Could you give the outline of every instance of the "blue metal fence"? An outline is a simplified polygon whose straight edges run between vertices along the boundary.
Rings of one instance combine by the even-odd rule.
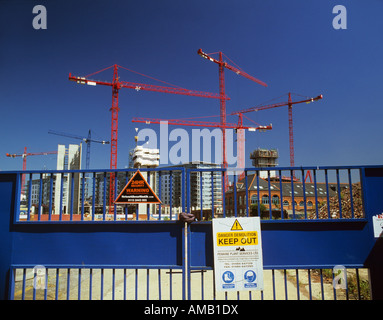
[[[109,170],[96,172],[89,170],[47,171],[31,171],[27,173],[15,172],[18,181],[22,175],[26,176],[26,182],[22,190],[20,199],[16,199],[19,210],[14,217],[16,223],[22,222],[65,221],[130,221],[129,217],[134,216],[134,220],[153,220],[153,212],[147,207],[146,216],[138,212],[138,206],[128,206],[114,205],[110,208],[109,195],[109,175],[116,175],[115,184],[115,194],[119,193],[126,184],[136,170],[132,169],[124,170]],[[172,192],[174,181],[178,179],[178,186],[184,186],[186,177],[184,168],[173,168],[169,169],[140,169],[147,177],[148,184],[152,185],[150,180],[154,178],[154,184],[160,198],[166,189],[168,201],[167,207],[170,214],[166,214],[167,219],[172,220],[176,218],[172,209],[174,205],[173,197],[168,197]],[[163,220],[164,204],[158,204],[155,209],[156,220]],[[178,211],[185,209],[185,197],[181,197],[181,192],[178,203]],[[166,182],[166,188],[162,188]]]
[[[231,186],[223,186],[223,169],[200,169],[170,168],[142,169],[148,182],[162,200],[162,204],[118,205],[109,206],[109,174],[116,174],[114,195],[119,193],[136,170],[131,169],[94,171],[89,170],[8,172],[0,174],[0,236],[2,243],[0,274],[3,299],[223,299],[227,298],[252,299],[302,299],[336,299],[340,291],[334,291],[330,298],[325,288],[327,283],[332,284],[334,266],[341,265],[347,268],[350,279],[354,279],[341,298],[359,299],[370,297],[363,289],[367,283],[373,299],[382,298],[382,279],[381,238],[374,239],[372,227],[372,216],[383,212],[383,166],[355,167],[342,167],[268,168],[246,169],[241,177],[231,170]],[[214,293],[213,252],[211,218],[255,215],[261,217],[264,270],[270,277],[270,286],[263,292],[238,293],[233,296]],[[192,212],[196,217],[196,222],[186,225],[177,219],[180,212]],[[37,266],[44,266],[44,275],[37,276],[32,270]],[[36,287],[35,279],[40,279],[46,286],[41,290]],[[23,173],[26,178],[25,186],[21,186]],[[367,282],[367,268],[372,282]],[[307,285],[302,285],[302,279],[307,279]],[[311,182],[307,179],[309,171]]]

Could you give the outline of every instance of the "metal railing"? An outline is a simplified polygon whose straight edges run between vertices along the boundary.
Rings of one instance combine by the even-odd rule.
[[[182,197],[182,191],[178,190],[180,194],[176,202],[174,192],[175,179],[178,183],[178,187],[182,188],[185,183],[181,183],[185,178],[184,168],[172,168],[170,169],[140,169],[146,176],[146,180],[161,199],[166,192],[165,201],[156,205],[115,205],[113,200],[109,202],[109,180],[110,175],[115,175],[114,195],[118,195],[137,169],[111,170],[102,171],[78,170],[56,171],[31,171],[27,173],[18,172],[19,179],[24,175],[25,186],[22,186],[22,190],[15,222],[31,223],[36,222],[66,222],[70,221],[83,222],[101,222],[111,221],[116,222],[140,220],[175,220],[178,213],[184,210],[184,197]],[[174,194],[170,198],[169,194]]]
[[[13,285],[12,299],[17,300],[181,300],[185,299],[183,287],[183,273],[182,269],[140,268],[127,268],[79,267],[75,268],[53,267],[47,268],[39,266],[33,268],[13,268]],[[337,274],[331,269],[280,269],[264,270],[264,290],[260,291],[238,292],[215,292],[213,270],[194,270],[190,271],[189,292],[191,300],[367,300],[371,300],[367,269],[350,268],[346,270],[342,286],[337,284]]]
[[[210,208],[203,208],[201,197],[200,210],[195,211],[199,220],[208,219],[216,217],[236,216],[260,216],[264,222],[268,220],[301,220],[324,219],[361,219],[365,218],[362,200],[362,192],[360,174],[360,167],[279,168],[272,169],[268,168],[250,169],[245,169],[241,178],[237,175],[236,171],[232,171],[232,182],[225,193],[219,194],[225,199],[218,208],[217,205]],[[201,180],[203,173],[211,172],[213,182],[213,172],[221,172],[223,181],[223,169],[192,169],[192,173],[199,173]],[[208,198],[214,200],[216,196],[212,191]],[[189,195],[192,187],[188,183]],[[188,211],[192,207],[188,201]],[[200,195],[204,191],[201,185]],[[309,177],[312,181],[307,181]]]
[[[164,168],[141,169],[148,183],[161,200],[160,204],[109,205],[109,175],[115,175],[114,195],[118,195],[137,169],[109,170],[93,171],[89,170],[13,172],[17,175],[18,185],[15,206],[14,224],[28,226],[42,224],[81,224],[125,224],[136,223],[161,224],[176,223],[180,212],[194,213],[197,223],[208,225],[213,218],[260,216],[262,225],[281,225],[334,223],[367,223],[363,195],[362,168],[356,166],[340,167],[270,168],[246,168],[240,177],[239,170],[229,170],[230,186],[224,186],[224,170],[215,168],[207,169]],[[38,274],[35,265],[27,264],[11,264],[11,298],[18,300],[84,299],[88,300],[193,299],[307,300],[352,300],[371,299],[368,272],[359,262],[347,267],[346,287],[335,288],[337,275],[333,269],[314,264],[301,268],[297,266],[264,266],[265,287],[263,291],[227,293],[215,292],[213,268],[211,264],[159,265],[154,261],[151,266],[133,265],[81,265],[63,264],[42,266],[44,273]],[[182,256],[191,254],[190,249],[182,251]],[[360,230],[359,225],[350,229]],[[25,185],[21,187],[21,181],[25,181]],[[203,255],[209,250],[204,248]]]
[[[31,172],[27,173],[18,172],[19,177],[25,175],[25,185],[22,190],[16,222],[49,221],[90,221],[175,220],[180,212],[186,211],[195,213],[198,220],[207,220],[215,217],[238,216],[261,216],[263,220],[320,219],[364,219],[361,189],[360,167],[274,168],[246,169],[240,180],[233,170],[231,186],[224,186],[223,169],[185,169],[181,167],[168,169],[142,169],[147,175],[148,182],[163,202],[159,205],[117,205],[109,206],[109,175],[114,174],[118,177],[115,179],[114,194],[118,195],[136,169],[95,171],[84,170]],[[309,173],[311,181],[306,181]],[[143,214],[143,206],[147,207]]]

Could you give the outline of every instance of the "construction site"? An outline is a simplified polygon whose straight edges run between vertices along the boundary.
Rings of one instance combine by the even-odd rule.
[[[119,91],[125,88],[139,91],[150,91],[199,97],[219,100],[220,122],[210,122],[178,119],[133,118],[132,122],[148,125],[159,124],[165,122],[169,125],[189,127],[218,128],[221,130],[222,162],[208,164],[207,168],[222,168],[222,178],[218,171],[212,180],[215,192],[212,197],[212,190],[201,187],[211,183],[197,180],[192,185],[194,197],[191,201],[193,210],[212,210],[217,214],[224,214],[224,194],[233,189],[233,179],[229,180],[230,168],[227,161],[227,130],[233,129],[236,135],[237,149],[237,159],[236,168],[242,168],[242,172],[235,172],[237,182],[244,179],[245,157],[245,130],[259,134],[272,130],[272,125],[260,125],[253,121],[253,125],[244,125],[244,119],[252,120],[244,114],[286,106],[288,111],[290,166],[294,168],[294,146],[292,109],[295,104],[309,103],[323,99],[322,95],[293,101],[291,92],[287,94],[287,100],[282,102],[262,105],[228,113],[226,111],[226,102],[231,99],[225,94],[225,69],[266,88],[266,83],[245,72],[239,67],[231,65],[223,52],[208,54],[198,48],[197,54],[218,66],[219,93],[205,92],[180,88],[175,86],[169,87],[130,82],[120,79],[119,70],[134,71],[116,64],[93,73],[89,76],[75,76],[69,73],[69,80],[79,84],[93,86],[109,86],[112,90],[111,119],[111,134],[110,141],[92,139],[90,129],[87,137],[51,130],[47,133],[58,136],[80,140],[86,144],[86,152],[85,167],[82,163],[83,145],[71,145],[67,148],[59,144],[57,151],[29,153],[25,149],[23,154],[7,154],[8,157],[23,157],[23,170],[25,170],[27,157],[38,155],[57,154],[57,170],[74,170],[89,169],[91,143],[110,144],[110,170],[117,170],[119,114]],[[110,172],[103,176],[98,174],[92,177],[87,174],[74,173],[51,176],[47,175],[39,180],[26,175],[22,176],[22,194],[21,205],[24,211],[31,207],[30,215],[35,215],[38,206],[43,214],[57,215],[80,214],[81,208],[88,216],[92,211],[97,213],[97,218],[101,215],[110,215],[118,210],[120,218],[125,219],[121,208],[112,203],[125,184],[129,175]],[[159,178],[158,173],[152,174],[152,186],[156,192],[162,187],[163,200],[162,209],[157,205],[151,205],[150,214],[157,216],[161,209],[171,215],[178,214],[182,211],[180,199],[185,195],[186,187],[181,185],[180,175],[170,176],[166,174]],[[166,166],[161,166],[160,149],[152,149],[137,145],[137,135],[135,141],[136,147],[130,152],[129,167],[139,169],[160,168],[166,171]],[[249,154],[254,168],[266,168],[277,167],[278,150],[258,148]],[[257,172],[262,179],[286,179],[278,176],[275,170]],[[113,79],[109,81],[94,80],[94,77],[107,70],[113,70]],[[238,123],[230,123],[226,121],[227,116],[238,116]],[[311,178],[311,172],[307,171],[305,179]],[[175,166],[188,167],[184,162]],[[295,182],[299,182],[295,175],[291,175]],[[130,207],[129,212],[135,210]],[[167,188],[172,185],[171,191]],[[129,215],[133,220],[133,215]]]
[[[2,107],[0,180],[0,300],[145,300],[124,305],[142,316],[164,313],[168,315],[223,314],[221,304],[243,317],[256,309],[253,303],[240,304],[240,300],[383,300],[383,203],[383,180],[382,151],[375,146],[379,142],[381,113],[379,92],[382,43],[372,40],[380,36],[382,4],[305,2],[219,1],[94,1],[90,3],[69,1],[38,4],[4,1],[2,12],[2,70],[0,103]],[[151,300],[186,300],[180,303],[158,303]],[[187,300],[208,300],[213,302],[192,303]]]

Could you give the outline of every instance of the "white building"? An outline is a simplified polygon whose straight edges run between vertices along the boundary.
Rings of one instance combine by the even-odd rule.
[[[55,184],[54,207],[55,213],[60,213],[60,207],[61,185],[62,183],[62,195],[61,204],[63,213],[70,213],[71,205],[70,197],[72,193],[72,179],[74,179],[73,184],[73,213],[77,214],[80,202],[80,174],[76,173],[72,174],[64,174],[66,175],[57,174]],[[81,168],[82,144],[78,145],[70,144],[68,148],[63,145],[58,145],[57,164],[57,170],[80,170]]]
[[[159,149],[155,149],[145,148],[142,146],[137,146],[132,150],[131,150],[129,154],[130,157],[129,162],[129,167],[136,168],[142,168],[140,167],[149,168],[154,168],[159,166],[159,162],[160,156]]]
[[[70,198],[72,182],[72,174],[64,174],[58,173],[53,176],[53,183],[51,180],[51,174],[42,174],[41,179],[34,179],[30,182],[28,181],[26,185],[28,197],[30,193],[31,212],[35,214],[33,206],[39,205],[40,201],[42,206],[41,213],[46,212],[50,201],[50,184],[52,183],[53,213],[58,214],[60,213],[60,205],[62,209],[62,213],[69,213],[71,204]],[[81,169],[81,145],[71,145],[67,148],[63,145],[58,145],[57,164],[57,170],[77,170]],[[73,173],[73,213],[78,213],[78,208],[80,204],[80,173]],[[30,186],[32,190],[28,190]],[[43,210],[45,206],[45,211]]]

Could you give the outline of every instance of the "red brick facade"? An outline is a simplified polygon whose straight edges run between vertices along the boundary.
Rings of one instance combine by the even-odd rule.
[[[294,182],[293,187],[291,182],[270,181],[270,185],[266,179],[257,179],[255,175],[248,176],[248,200],[249,213],[252,204],[256,204],[258,201],[264,205],[268,212],[271,204],[271,210],[281,210],[281,198],[283,202],[283,209],[289,212],[293,212],[293,203],[295,203],[295,211],[304,211],[306,206],[306,211],[314,211],[316,207],[328,201],[327,197],[331,198],[338,196],[336,184],[330,184],[320,183],[316,183],[316,195],[315,192],[315,187],[313,183]],[[236,194],[237,198],[237,216],[246,215],[246,194],[244,181],[240,181],[237,185],[237,190]],[[225,193],[225,206],[226,214],[230,215],[234,215],[234,193],[232,189]],[[340,188],[347,187],[343,183]],[[258,196],[258,189],[259,191],[259,199]],[[294,196],[292,193],[294,190]]]

